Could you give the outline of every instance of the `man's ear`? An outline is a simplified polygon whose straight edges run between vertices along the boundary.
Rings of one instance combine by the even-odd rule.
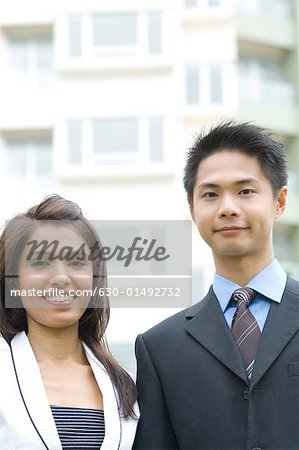
[[[287,196],[288,190],[287,186],[283,186],[280,190],[277,197],[276,201],[275,218],[276,219],[280,217],[283,213],[285,211],[287,200]]]
[[[189,209],[191,217],[194,223],[195,219],[194,212],[193,204],[190,204],[189,202]]]

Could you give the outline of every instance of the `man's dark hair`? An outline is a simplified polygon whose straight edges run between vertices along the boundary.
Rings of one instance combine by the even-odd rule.
[[[193,145],[188,151],[184,173],[183,183],[186,191],[189,204],[192,206],[193,202],[193,193],[199,164],[208,157],[216,153],[224,150],[237,151],[256,158],[257,159],[264,174],[271,183],[274,195],[276,195],[281,188],[287,184],[288,175],[287,172],[287,161],[285,152],[282,144],[272,138],[270,132],[260,127],[247,123],[239,123],[232,121],[220,123],[211,129],[207,134],[202,133],[197,136]]]

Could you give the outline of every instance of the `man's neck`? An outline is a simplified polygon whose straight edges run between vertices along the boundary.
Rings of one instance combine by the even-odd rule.
[[[274,260],[274,256],[272,255],[262,259],[256,260],[249,257],[231,258],[226,257],[223,259],[218,257],[214,257],[215,263],[216,273],[232,281],[240,286],[245,286],[251,280],[268,265]]]

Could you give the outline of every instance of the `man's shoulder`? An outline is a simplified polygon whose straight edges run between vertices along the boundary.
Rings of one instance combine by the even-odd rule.
[[[211,288],[206,296],[202,299],[196,303],[189,307],[167,318],[142,334],[146,341],[147,339],[157,338],[161,339],[161,337],[166,336],[169,338],[173,337],[178,336],[184,332],[184,328],[189,319],[199,313],[201,309],[209,298],[211,294]]]
[[[286,290],[297,293],[299,289],[299,281],[288,277],[286,285]]]
[[[288,277],[285,289],[285,294],[294,295],[298,298],[299,292],[299,281],[296,280]]]

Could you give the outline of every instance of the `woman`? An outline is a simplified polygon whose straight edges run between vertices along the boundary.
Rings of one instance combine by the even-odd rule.
[[[1,282],[0,321],[0,365],[0,450],[12,450],[117,449],[131,449],[137,423],[136,400],[136,388],[131,378],[108,352],[104,335],[109,319],[109,301],[104,294],[107,280],[105,263],[98,257],[89,257],[87,249],[101,245],[98,236],[92,225],[84,218],[78,205],[53,194],[24,214],[18,215],[7,224],[0,238],[0,278]]]

